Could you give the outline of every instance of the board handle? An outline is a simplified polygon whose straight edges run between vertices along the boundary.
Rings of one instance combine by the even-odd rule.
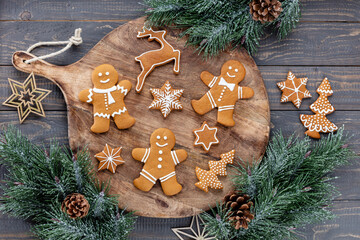
[[[25,61],[31,59],[35,57],[33,54],[26,52],[22,51],[18,51],[13,54],[12,61],[12,63],[16,69],[20,70],[21,71],[29,73],[33,72],[36,76],[37,75],[43,76],[50,79],[54,81],[59,78],[56,76],[64,69],[58,69],[63,67],[52,64],[49,63],[43,60],[39,60],[29,63],[25,63]]]

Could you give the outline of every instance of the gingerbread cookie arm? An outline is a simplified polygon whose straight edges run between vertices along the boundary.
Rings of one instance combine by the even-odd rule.
[[[135,160],[140,161],[145,163],[147,160],[150,154],[150,148],[136,148],[132,150],[132,156]]]
[[[239,85],[238,90],[238,99],[248,99],[252,97],[253,97],[254,93],[254,90],[252,88],[248,87],[240,87]]]
[[[91,89],[85,89],[80,92],[78,96],[79,96],[79,100],[83,102],[92,103],[93,101],[93,97],[92,99],[93,94],[93,90]]]
[[[173,160],[175,164],[176,165],[186,160],[187,156],[187,152],[185,150],[181,149],[177,150],[171,151],[171,153]]]
[[[203,71],[200,76],[201,80],[209,87],[213,87],[218,78],[212,74],[206,71]]]
[[[131,90],[132,86],[131,82],[128,80],[124,80],[120,81],[118,85],[117,85],[119,90],[120,90],[125,94],[123,95],[127,95],[127,93]]]

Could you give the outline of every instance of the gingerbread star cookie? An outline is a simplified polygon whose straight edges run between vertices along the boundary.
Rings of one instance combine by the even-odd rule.
[[[193,130],[194,135],[195,133],[196,138],[194,144],[196,146],[201,145],[206,152],[208,152],[213,144],[217,144],[220,142],[219,141],[216,135],[217,135],[218,128],[216,127],[209,127],[209,126],[206,121],[204,121],[201,127],[198,129]]]
[[[287,80],[282,82],[277,83],[277,85],[282,91],[282,96],[280,101],[283,102],[287,102],[291,101],[295,106],[295,107],[299,108],[301,104],[303,98],[310,98],[311,96],[310,92],[306,89],[306,85],[308,80],[308,78],[296,78],[294,74],[290,71],[289,71],[287,76]]]
[[[103,151],[99,153],[98,152],[95,156],[99,161],[98,171],[100,171],[106,169],[107,169],[113,173],[115,173],[116,167],[119,165],[124,163],[124,161],[120,155],[121,153],[122,148],[120,147],[113,149],[107,144],[106,144]]]
[[[153,95],[154,99],[150,106],[148,107],[151,109],[156,109],[160,110],[164,117],[165,118],[169,115],[171,111],[175,109],[178,110],[182,110],[182,105],[180,101],[180,98],[183,93],[184,89],[173,89],[170,84],[168,80],[160,89],[158,88],[150,89],[152,95]]]

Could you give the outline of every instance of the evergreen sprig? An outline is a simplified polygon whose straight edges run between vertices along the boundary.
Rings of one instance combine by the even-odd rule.
[[[88,240],[115,239],[127,239],[128,235],[133,228],[135,217],[130,213],[119,211],[116,197],[108,195],[109,184],[100,183],[96,179],[88,149],[81,150],[75,155],[57,144],[50,144],[49,151],[32,143],[17,130],[13,127],[5,128],[0,138],[0,163],[7,167],[7,174],[5,182],[1,186],[2,192],[0,211],[19,218],[32,220],[35,224],[32,230],[40,239],[52,240],[70,240],[84,239]],[[86,217],[74,220],[61,211],[61,203],[67,195],[75,192],[83,194],[90,204],[90,211]]]
[[[234,167],[233,180],[236,189],[251,196],[254,206],[251,210],[256,217],[249,223],[248,229],[235,230],[228,221],[228,216],[220,203],[211,213],[204,213],[203,218],[207,226],[208,231],[219,239],[244,239],[248,240],[263,239],[275,240],[284,239],[296,239],[296,229],[307,224],[318,222],[333,218],[334,214],[329,210],[335,197],[339,196],[339,192],[335,188],[332,181],[335,177],[328,175],[338,167],[347,164],[349,159],[355,156],[354,152],[348,148],[347,143],[348,139],[341,127],[335,135],[331,133],[328,137],[315,142],[308,138],[300,139],[293,136],[285,139],[280,132],[274,135],[261,162],[257,162],[251,166],[243,162],[239,167]]]
[[[240,46],[244,46],[250,54],[255,54],[260,41],[266,29],[270,29],[274,33],[278,35],[279,39],[285,38],[298,23],[300,16],[299,0],[280,0],[283,10],[279,17],[274,21],[270,23],[261,24],[261,22],[253,20],[249,10],[249,4],[252,0],[145,0],[144,3],[148,8],[146,12],[148,14],[147,23],[148,26],[167,26],[185,29],[180,36],[188,36],[187,45],[196,46],[198,51],[204,53],[204,57],[209,57],[217,55],[221,51],[230,47],[235,48]]]

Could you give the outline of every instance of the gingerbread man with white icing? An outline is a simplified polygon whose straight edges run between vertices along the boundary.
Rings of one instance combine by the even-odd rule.
[[[95,68],[92,74],[92,80],[94,88],[83,90],[79,93],[79,97],[80,101],[93,104],[94,123],[91,128],[91,131],[98,133],[103,133],[108,131],[110,126],[110,117],[112,117],[118,129],[126,129],[131,127],[135,122],[135,120],[128,112],[124,102],[124,98],[130,90],[132,85],[130,81],[125,80],[118,82],[119,77],[117,72],[113,66],[108,64],[104,64]]]
[[[221,75],[217,77],[207,71],[201,72],[201,80],[211,89],[200,99],[191,101],[192,106],[198,114],[202,115],[210,111],[215,108],[218,108],[217,121],[224,126],[234,126],[235,122],[233,119],[234,107],[238,99],[246,99],[251,98],[254,94],[253,88],[247,87],[242,87],[237,85],[244,79],[246,71],[244,66],[239,61],[233,60],[229,60],[223,64],[221,71]]]
[[[170,130],[165,128],[159,128],[153,132],[150,138],[150,148],[137,148],[133,149],[132,154],[133,158],[144,163],[144,165],[139,177],[134,180],[134,185],[139,189],[146,192],[150,190],[159,178],[164,193],[169,196],[175,195],[181,191],[182,187],[177,180],[175,170],[175,166],[184,161],[187,157],[187,153],[184,149],[172,150],[176,141],[174,133]]]

